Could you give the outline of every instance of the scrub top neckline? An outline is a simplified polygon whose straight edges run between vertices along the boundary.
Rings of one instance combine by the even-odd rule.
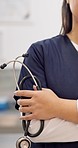
[[[71,49],[74,49],[77,53],[78,51],[78,49],[75,48],[77,47],[73,45],[76,44],[77,46],[77,44],[70,40],[70,39],[66,34],[65,36],[67,40],[70,44],[71,47],[74,47]],[[75,44],[73,44],[73,43],[74,43]]]
[[[74,46],[78,52],[78,44],[74,43],[76,42],[71,41]]]

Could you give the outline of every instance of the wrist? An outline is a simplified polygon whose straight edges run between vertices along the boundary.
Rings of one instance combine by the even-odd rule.
[[[77,100],[72,100],[64,99],[60,98],[58,101],[57,111],[56,114],[56,118],[59,118],[63,120],[69,121],[74,123],[78,123],[78,118],[77,105]]]
[[[55,98],[53,102],[53,99],[51,104],[50,102],[51,112],[52,118],[59,118],[60,112],[60,107],[61,101],[59,97],[57,98]]]
[[[61,98],[58,97],[58,98],[55,103],[56,107],[55,112],[54,114],[55,118],[59,118],[60,117],[61,109],[61,105],[62,101]]]

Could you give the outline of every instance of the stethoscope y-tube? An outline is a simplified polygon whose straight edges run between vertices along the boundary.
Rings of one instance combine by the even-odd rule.
[[[37,90],[41,90],[42,88],[41,89],[41,84],[38,78],[32,74],[30,70],[25,64],[18,60],[20,57],[28,57],[28,53],[24,54],[21,56],[17,56],[19,57],[15,58],[15,60],[10,61],[7,63],[2,64],[0,67],[2,69],[6,68],[5,67],[11,63],[13,63],[13,69],[14,77],[17,89],[20,90],[24,89],[23,88],[23,84],[24,84],[26,80],[31,79],[32,79],[37,89]],[[31,120],[26,121],[24,120],[23,119],[22,124],[24,132],[24,136],[26,137],[22,137],[17,140],[16,144],[16,148],[22,148],[21,143],[22,141],[23,145],[24,143],[23,148],[25,147],[26,148],[26,147],[29,148],[31,147],[31,143],[28,137],[26,136],[32,137],[36,137],[40,135],[43,130],[44,126],[44,120],[40,120],[40,126],[39,130],[35,133],[34,134],[29,132],[28,130],[30,125]],[[16,63],[20,63],[27,71],[29,75],[28,75],[24,77],[23,78],[19,83],[19,86],[17,81],[16,78],[15,69],[15,65]],[[22,112],[22,116],[24,116],[27,114],[23,113]],[[29,144],[28,145],[27,147],[25,143]],[[25,98],[22,99],[29,99],[25,97]]]

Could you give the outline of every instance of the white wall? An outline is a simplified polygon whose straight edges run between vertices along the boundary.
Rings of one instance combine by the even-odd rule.
[[[0,65],[3,62],[7,61],[17,56],[17,55],[21,55],[21,54],[26,52],[26,51],[32,42],[33,42],[50,37],[51,37],[59,33],[61,25],[61,4],[62,0],[31,0],[31,16],[29,20],[24,24],[25,23],[21,24],[0,24]]]

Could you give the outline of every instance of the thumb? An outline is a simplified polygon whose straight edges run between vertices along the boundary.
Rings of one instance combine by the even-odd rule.
[[[43,91],[47,90],[47,88],[42,88]]]
[[[33,88],[36,92],[37,89],[35,85],[33,85]]]

